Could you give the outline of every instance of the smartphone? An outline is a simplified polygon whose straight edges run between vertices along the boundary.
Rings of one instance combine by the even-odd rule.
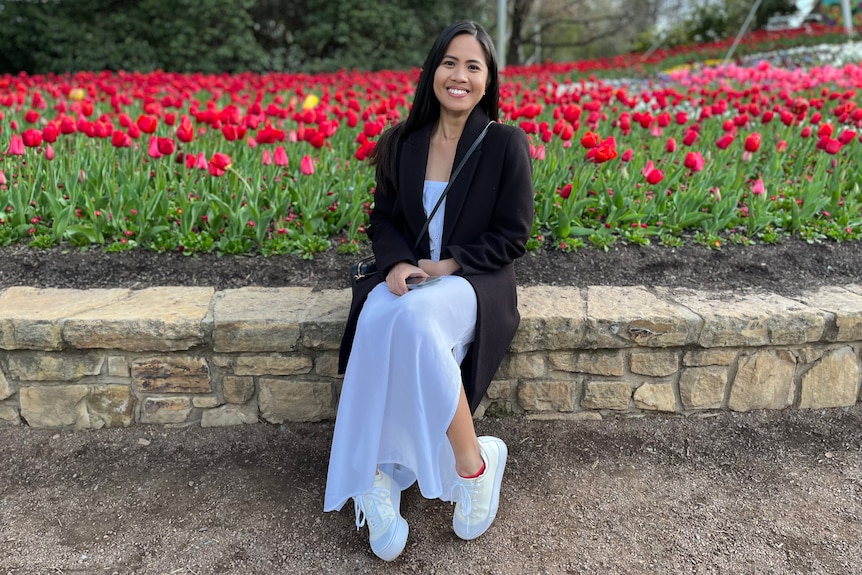
[[[418,276],[414,277],[409,277],[405,279],[408,289],[412,290],[429,286],[439,282],[441,280],[441,276],[431,276],[423,277]]]

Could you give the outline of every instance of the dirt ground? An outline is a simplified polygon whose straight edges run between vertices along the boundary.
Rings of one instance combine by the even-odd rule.
[[[862,574],[862,406],[850,409],[796,412],[723,413],[703,418],[672,417],[540,422],[514,417],[477,421],[478,432],[500,436],[511,450],[497,520],[487,534],[473,542],[461,542],[451,530],[451,505],[422,499],[415,487],[405,494],[401,510],[412,528],[407,547],[396,563],[384,564],[371,554],[365,530],[356,532],[352,507],[325,515],[321,509],[332,424],[257,425],[219,429],[148,427],[79,432],[0,428],[0,574],[268,574],[272,573],[605,574]],[[861,282],[862,243],[818,244],[790,241],[777,246],[728,246],[718,252],[693,245],[677,249],[621,246],[606,253],[593,249],[567,254],[545,251],[522,258],[517,266],[520,284],[681,286],[708,289],[761,289],[788,294],[820,286]],[[347,287],[346,269],[354,257],[329,252],[309,262],[289,257],[267,258],[187,257],[176,254],[39,251],[14,246],[0,250],[0,289],[14,285],[49,287],[147,287],[153,285],[210,285],[222,290],[246,285]]]
[[[0,574],[267,574],[271,573],[570,574],[857,574],[862,566],[862,409],[726,414],[704,419],[664,418],[617,419],[598,422],[530,422],[517,418],[479,421],[479,433],[499,435],[510,447],[498,518],[487,534],[472,542],[461,542],[451,530],[451,505],[423,499],[414,486],[404,495],[402,511],[411,529],[405,553],[390,565],[377,560],[369,549],[366,531],[356,532],[352,505],[330,515],[321,512],[331,424],[255,425],[220,429],[144,427],[83,432],[59,432],[0,427]]]

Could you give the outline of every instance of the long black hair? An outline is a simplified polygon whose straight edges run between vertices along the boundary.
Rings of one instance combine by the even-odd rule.
[[[465,20],[453,23],[440,33],[430,50],[423,65],[415,92],[412,107],[406,120],[387,130],[381,137],[371,156],[371,162],[377,166],[378,179],[383,175],[392,175],[395,167],[395,153],[399,139],[439,119],[440,113],[440,105],[434,93],[433,81],[436,70],[442,61],[450,43],[457,35],[468,34],[476,38],[482,47],[486,61],[488,76],[485,94],[477,105],[484,110],[490,120],[498,121],[499,115],[499,79],[496,52],[491,37],[481,25],[472,21]]]

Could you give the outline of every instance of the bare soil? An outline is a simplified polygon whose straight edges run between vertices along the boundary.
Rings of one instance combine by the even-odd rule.
[[[321,512],[332,423],[245,426],[219,429],[148,427],[79,432],[0,427],[0,574],[267,574],[271,573],[608,574],[862,574],[862,406],[847,409],[715,414],[709,417],[614,418],[601,421],[531,421],[517,417],[478,420],[477,431],[501,437],[511,449],[498,518],[487,534],[473,542],[462,542],[451,532],[451,506],[422,498],[414,487],[405,494],[401,509],[412,531],[401,558],[386,565],[372,555],[365,530],[355,530],[352,506],[328,515]],[[521,284],[681,286],[713,290],[760,289],[789,295],[820,286],[861,282],[862,243],[822,244],[789,241],[777,246],[727,246],[718,252],[693,245],[677,249],[621,246],[606,253],[592,248],[571,254],[540,252],[520,259],[517,270]],[[224,289],[253,285],[272,286],[348,287],[347,266],[355,257],[330,252],[308,262],[292,257],[187,257],[177,254],[40,251],[15,246],[0,250],[0,288],[16,285],[83,288],[206,285]]]

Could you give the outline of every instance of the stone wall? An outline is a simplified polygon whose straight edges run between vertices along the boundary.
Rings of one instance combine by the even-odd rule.
[[[45,428],[96,428],[151,424],[218,426],[271,422],[328,420],[334,418],[340,385],[337,369],[337,349],[350,298],[349,290],[318,291],[302,288],[248,288],[218,292],[208,288],[178,288],[73,290],[14,287],[0,292],[0,423]],[[623,287],[533,287],[520,289],[521,328],[477,415],[525,414],[537,418],[587,418],[650,413],[687,415],[722,410],[848,407],[859,401],[862,340],[862,285],[826,288],[791,298],[768,293],[698,292],[682,289]]]

